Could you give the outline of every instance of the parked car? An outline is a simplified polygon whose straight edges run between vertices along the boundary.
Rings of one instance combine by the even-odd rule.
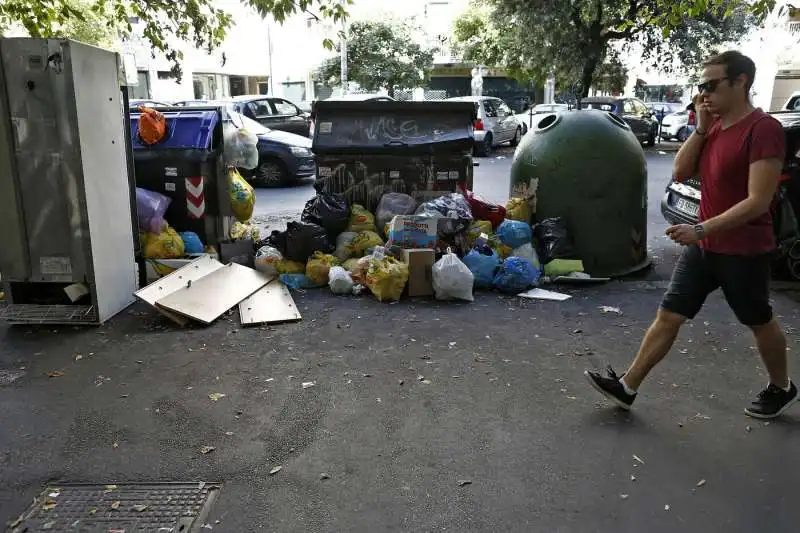
[[[311,141],[308,137],[277,130],[272,130],[253,120],[228,108],[228,114],[235,125],[244,127],[258,137],[259,164],[256,169],[249,171],[242,171],[242,175],[253,185],[259,187],[274,187],[286,185],[305,177],[312,177],[315,173],[315,159],[311,149]]]
[[[651,111],[655,113],[655,117],[657,121],[662,122],[665,117],[671,114],[679,112],[685,108],[685,104],[670,102],[648,102],[644,105]]]
[[[309,130],[310,116],[296,105],[289,101],[282,98],[260,95],[243,95],[220,101],[230,103],[236,112],[272,130],[283,131],[309,137]],[[208,105],[210,100],[189,100],[175,103],[176,106],[189,106]]]
[[[522,135],[524,136],[527,132],[531,124],[535,115],[561,112],[569,110],[569,106],[566,104],[551,103],[553,104],[538,104],[521,113],[516,115],[517,120],[519,121],[522,127]]]
[[[690,133],[690,118],[691,111],[684,110],[665,116],[661,124],[661,138],[665,140],[677,139],[678,141],[683,142],[687,139]]]
[[[800,110],[800,91],[794,91],[785,104],[782,110],[791,111],[795,111]]]
[[[383,95],[364,93],[353,93],[349,94],[336,96],[326,99],[326,101],[395,101],[395,99],[389,96]],[[316,116],[313,103],[312,103],[310,115],[310,120],[309,137],[313,138],[315,129],[315,118]]]
[[[491,97],[458,97],[447,99],[451,101],[469,101],[475,104],[477,118],[474,125],[475,153],[479,156],[488,156],[494,147],[506,142],[512,147],[517,146],[522,136],[522,125],[508,105],[499,98]]]
[[[698,221],[701,195],[699,178],[693,177],[678,183],[674,178],[670,180],[661,203],[661,211],[665,219],[671,224],[688,224],[695,225]],[[796,212],[800,218],[800,112],[776,112],[771,114],[782,123],[787,137],[787,154],[782,181],[789,191],[789,195]]]
[[[623,97],[590,97],[580,100],[579,109],[594,109],[609,112],[618,116],[626,122],[640,142],[649,146],[654,146],[658,132],[658,122],[655,118],[655,113],[649,110],[645,104],[637,98]]]
[[[131,109],[137,109],[140,107],[151,107],[149,108],[158,107],[170,107],[172,104],[146,99],[129,99],[129,105]]]

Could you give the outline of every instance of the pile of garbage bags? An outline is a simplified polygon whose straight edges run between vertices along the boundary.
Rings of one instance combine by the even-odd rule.
[[[137,187],[136,193],[137,218],[139,233],[139,239],[144,259],[155,260],[179,259],[196,254],[203,253],[205,247],[200,238],[196,233],[190,231],[178,232],[168,224],[165,218],[165,214],[171,203],[171,198],[153,191]]]
[[[566,227],[561,219],[549,219],[532,226],[530,209],[526,201],[514,198],[505,206],[493,204],[465,189],[419,203],[412,196],[390,191],[381,197],[375,214],[359,204],[349,204],[345,197],[318,189],[316,196],[307,202],[300,220],[290,222],[284,232],[274,232],[258,244],[255,260],[255,269],[278,277],[292,289],[306,289],[327,287],[336,295],[358,294],[367,289],[380,301],[396,301],[402,298],[411,283],[429,283],[429,294],[440,300],[474,301],[474,290],[494,290],[515,295],[539,284],[549,269],[555,272],[583,270],[580,262],[572,257],[573,252]],[[431,260],[423,266],[409,259],[409,250],[427,251]],[[427,272],[416,272],[423,267]]]

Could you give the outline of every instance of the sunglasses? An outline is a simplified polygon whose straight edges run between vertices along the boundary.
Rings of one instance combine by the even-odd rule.
[[[718,78],[707,80],[697,85],[698,91],[701,93],[714,93],[722,81],[728,80],[727,76],[726,77]]]

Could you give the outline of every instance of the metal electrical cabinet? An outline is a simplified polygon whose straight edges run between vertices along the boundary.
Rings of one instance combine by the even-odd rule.
[[[10,323],[101,324],[129,305],[138,286],[133,246],[135,234],[131,214],[131,185],[126,158],[125,120],[121,100],[118,56],[114,53],[72,41],[49,39],[0,39],[0,229],[0,268],[8,302],[4,315]],[[84,294],[68,296],[68,290],[78,285]]]

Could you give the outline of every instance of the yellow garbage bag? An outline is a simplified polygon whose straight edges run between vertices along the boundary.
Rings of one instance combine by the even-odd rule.
[[[144,235],[143,250],[144,259],[175,259],[184,257],[184,242],[180,235],[172,228],[168,226],[159,234],[148,234]]]
[[[482,220],[475,220],[468,230],[467,237],[467,242],[469,247],[472,248],[475,242],[480,236],[482,234],[490,235],[492,232],[492,224],[490,221]]]
[[[339,264],[338,260],[332,255],[316,251],[306,264],[305,274],[311,281],[318,285],[327,285],[329,280],[329,271],[331,267]]]
[[[352,273],[356,267],[358,262],[360,258],[351,258],[346,260],[342,263],[343,268],[344,268],[347,272]]]
[[[239,240],[250,239],[256,241],[260,240],[260,229],[252,223],[243,223],[238,221],[233,223],[229,233],[230,239],[235,241]]]
[[[374,231],[360,231],[352,241],[346,245],[346,251],[348,256],[353,257],[361,257],[365,255],[370,248],[383,245],[385,243],[380,236]]]
[[[306,270],[306,266],[302,263],[293,261],[286,259],[282,259],[277,262],[277,269],[280,274],[304,274]]]
[[[528,202],[523,198],[511,198],[506,205],[506,219],[522,221],[530,223],[532,216]]]
[[[493,234],[489,236],[488,245],[496,252],[501,259],[507,259],[511,254],[513,249],[509,246],[503,244],[497,236]]]
[[[352,204],[351,207],[349,225],[345,231],[350,232],[357,232],[366,231],[377,232],[374,215],[361,205],[357,204]]]
[[[373,258],[369,265],[366,278],[366,285],[379,301],[396,301],[400,299],[405,288],[409,275],[408,265],[402,263],[391,257],[386,257],[380,260]]]
[[[256,196],[254,190],[234,167],[228,170],[228,188],[232,209],[236,217],[240,222],[245,223],[252,219]]]

